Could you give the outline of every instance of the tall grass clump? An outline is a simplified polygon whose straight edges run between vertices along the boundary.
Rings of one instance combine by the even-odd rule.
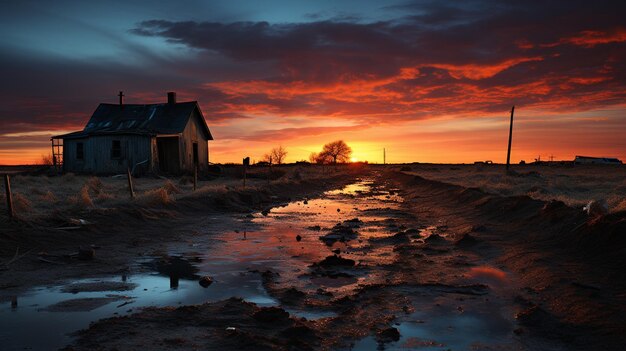
[[[68,202],[72,205],[82,207],[84,208],[93,207],[93,202],[89,193],[89,187],[86,183],[80,190],[77,195],[73,195],[68,198]]]
[[[170,194],[164,186],[160,188],[154,189],[146,191],[140,195],[139,195],[137,199],[139,203],[150,206],[155,206],[171,204],[174,200]]]
[[[98,195],[102,192],[103,188],[103,184],[101,180],[97,177],[93,176],[88,179],[85,184],[92,193],[97,196]]]
[[[168,194],[179,194],[183,192],[171,181],[169,180],[166,180],[166,181],[162,187],[167,193]]]
[[[30,200],[28,200],[25,196],[20,193],[17,193],[17,192],[12,194],[13,205],[14,209],[17,213],[30,212],[32,208],[32,204]]]
[[[56,196],[49,190],[44,193],[40,195],[39,199],[44,202],[51,203],[56,203],[58,200]]]

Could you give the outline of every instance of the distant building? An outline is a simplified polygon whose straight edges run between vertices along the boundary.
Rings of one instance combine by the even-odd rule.
[[[596,157],[579,156],[575,156],[574,164],[622,164],[622,161],[616,158]]]
[[[209,158],[208,141],[213,139],[197,101],[177,103],[175,92],[169,92],[167,102],[158,104],[124,104],[121,91],[119,104],[100,103],[83,130],[67,134],[52,137],[53,158],[56,166],[61,166],[64,171],[69,172],[104,174],[125,173],[127,169],[159,173],[178,174],[192,171],[197,166],[200,171],[207,170]]]

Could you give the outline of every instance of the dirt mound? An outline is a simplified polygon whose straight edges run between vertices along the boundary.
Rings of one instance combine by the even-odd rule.
[[[455,242],[456,246],[465,248],[477,245],[480,242],[474,236],[468,233],[465,233],[460,239]]]
[[[408,234],[406,233],[409,231],[403,231],[395,234],[391,236],[382,238],[375,238],[369,239],[369,241],[374,243],[389,244],[402,244],[410,242],[410,239]]]
[[[318,238],[326,244],[326,245],[331,246],[337,241],[344,242],[356,239],[359,233],[353,229],[355,222],[347,222],[337,224],[331,229],[330,233]]]
[[[351,267],[355,265],[355,261],[351,259],[347,259],[339,256],[337,255],[332,255],[327,257],[321,261],[315,264],[313,265],[315,265],[326,268],[338,267]]]
[[[96,349],[141,350],[171,349],[184,350],[209,349],[214,350],[287,350],[295,349],[306,350],[318,347],[322,341],[316,334],[312,323],[305,320],[293,318],[285,311],[278,307],[263,308],[236,298],[232,298],[221,302],[174,308],[147,308],[138,313],[129,316],[104,319],[90,325],[88,329],[78,332],[76,341],[65,350],[92,350]]]

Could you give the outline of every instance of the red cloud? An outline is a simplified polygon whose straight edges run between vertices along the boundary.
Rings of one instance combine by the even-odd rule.
[[[618,28],[609,32],[592,30],[581,31],[579,34],[561,39],[557,42],[543,45],[545,47],[553,47],[564,44],[570,44],[588,48],[592,48],[598,45],[611,43],[624,42],[626,41],[626,29],[622,28]]]

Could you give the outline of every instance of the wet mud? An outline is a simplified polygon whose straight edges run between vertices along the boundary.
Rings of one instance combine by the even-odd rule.
[[[607,292],[604,280],[599,283],[581,260],[576,267],[568,255],[541,239],[555,229],[543,223],[559,216],[568,209],[545,210],[545,204],[518,198],[497,198],[474,189],[459,188],[398,173],[372,172],[349,185],[314,198],[302,198],[240,217],[231,231],[203,232],[203,223],[197,224],[198,238],[211,237],[210,243],[171,247],[167,251],[137,259],[123,274],[96,281],[85,281],[37,289],[17,299],[37,307],[11,310],[26,323],[45,314],[73,316],[82,304],[97,313],[62,331],[67,336],[53,341],[69,350],[202,349],[244,350],[556,350],[619,349],[626,344],[617,333],[625,325],[617,313],[625,305],[609,307],[610,303],[624,300],[620,285]],[[612,267],[613,261],[602,261],[603,268]],[[592,230],[587,224],[577,230]],[[43,296],[56,296],[44,301]]]

